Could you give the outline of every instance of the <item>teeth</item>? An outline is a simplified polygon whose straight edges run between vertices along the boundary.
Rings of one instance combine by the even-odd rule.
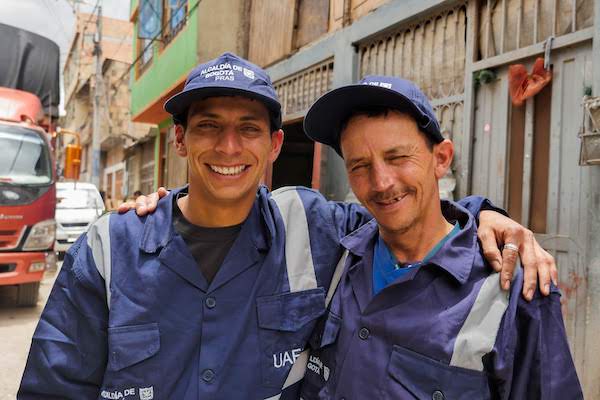
[[[379,202],[386,205],[389,205],[399,201],[403,198],[401,197],[396,197],[398,198],[394,198],[387,200],[383,200]]]
[[[235,175],[239,174],[243,171],[245,170],[246,166],[242,165],[230,167],[226,167],[213,165],[209,165],[212,171],[213,171],[222,175]]]

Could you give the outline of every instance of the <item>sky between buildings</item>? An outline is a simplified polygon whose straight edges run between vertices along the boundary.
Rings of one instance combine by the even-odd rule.
[[[76,22],[73,4],[79,2],[80,11],[88,13],[93,11],[97,1],[101,1],[103,16],[125,20],[129,20],[129,0],[85,0],[81,1],[69,0],[0,0],[0,23],[10,25],[21,28],[51,39],[59,45],[61,53],[61,71],[73,34]],[[63,95],[61,95],[61,113],[64,112],[63,103]]]

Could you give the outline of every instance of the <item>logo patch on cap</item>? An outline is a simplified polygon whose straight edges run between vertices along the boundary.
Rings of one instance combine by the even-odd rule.
[[[243,68],[243,72],[244,76],[245,76],[250,79],[255,79],[255,75],[254,71],[246,68]]]
[[[383,87],[388,89],[392,89],[392,85],[391,83],[383,82],[369,81],[371,82],[365,82],[366,85]]]

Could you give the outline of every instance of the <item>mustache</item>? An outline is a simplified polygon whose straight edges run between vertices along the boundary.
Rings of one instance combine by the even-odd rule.
[[[392,200],[415,192],[415,190],[411,188],[403,188],[401,189],[391,189],[386,191],[378,192],[374,192],[369,196],[369,200],[375,202],[384,202]]]

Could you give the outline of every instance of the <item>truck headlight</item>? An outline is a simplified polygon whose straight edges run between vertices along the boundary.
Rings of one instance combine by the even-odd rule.
[[[23,250],[28,251],[52,249],[56,234],[56,223],[54,219],[49,219],[36,224],[31,228],[26,241],[23,246]]]

